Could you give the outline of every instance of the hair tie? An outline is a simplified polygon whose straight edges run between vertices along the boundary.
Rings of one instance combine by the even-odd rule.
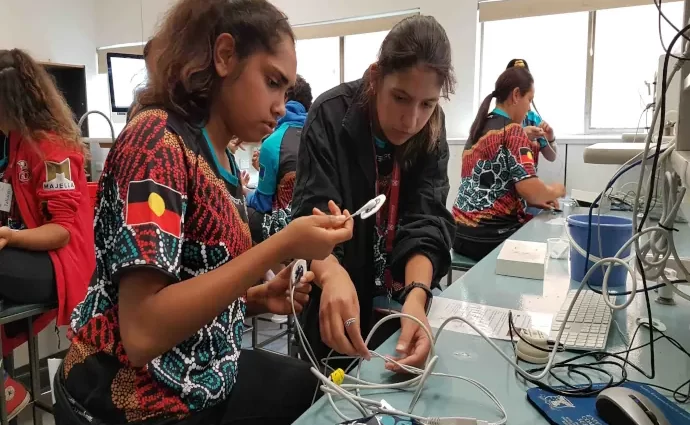
[[[492,98],[497,97],[497,93],[495,89],[494,91],[491,92],[491,96]]]

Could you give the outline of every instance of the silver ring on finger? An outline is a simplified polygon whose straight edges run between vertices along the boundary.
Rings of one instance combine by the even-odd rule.
[[[345,328],[347,328],[356,322],[358,320],[354,317],[347,319],[344,323]]]

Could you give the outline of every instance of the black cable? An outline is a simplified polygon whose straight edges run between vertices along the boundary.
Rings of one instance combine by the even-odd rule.
[[[663,50],[665,51],[667,50],[664,42],[662,33],[661,22],[662,17],[676,32],[680,31],[670,20],[663,12],[661,9],[662,0],[654,0],[655,5],[658,11],[658,25],[659,37]],[[684,61],[689,59],[670,54],[673,58]],[[690,38],[684,34],[681,36],[685,39],[690,42]]]
[[[513,318],[512,311],[509,311],[508,316],[508,322],[511,341],[514,339],[512,334],[514,330],[517,337],[525,343],[531,347],[539,351],[550,353],[553,349],[545,349],[536,345],[535,345],[523,337],[514,324]],[[558,344],[559,346],[558,351],[560,352],[564,351],[564,345],[559,343]]]
[[[609,376],[609,383],[606,388],[611,386],[620,385],[621,381],[614,384],[614,377],[610,372],[597,368],[593,367],[593,364],[577,365],[568,365],[564,364],[554,364],[549,375],[571,389],[558,389],[553,387],[538,380],[525,378],[520,375],[515,371],[517,380],[521,378],[544,390],[560,395],[575,397],[587,397],[597,394],[603,389],[593,390],[593,382],[590,377],[583,372],[577,369],[579,368],[592,369]],[[590,383],[586,386],[579,385],[575,386],[569,384],[554,373],[552,370],[562,368],[566,368],[569,375],[574,374],[584,377]],[[513,334],[514,331],[519,338],[531,346],[541,351],[549,351],[532,344],[521,336],[514,324],[512,317],[512,311],[509,311],[508,323],[509,325],[509,334],[514,353],[516,349]],[[612,364],[620,367],[620,365],[610,362],[597,362],[597,366],[604,364]],[[628,375],[622,367],[623,380]],[[539,370],[544,370],[538,368],[533,370],[528,371],[528,373]],[[516,354],[516,363],[520,361]]]
[[[628,373],[625,367],[629,366],[644,376],[649,378],[649,374],[628,360],[628,355],[632,352],[650,346],[650,342],[618,352],[612,353],[595,351],[582,353],[553,365],[550,374],[553,378],[573,390],[556,389],[544,384],[540,385],[528,380],[541,388],[555,393],[561,395],[577,397],[585,397],[597,394],[602,391],[611,387],[620,385],[627,380]],[[591,384],[591,379],[586,378],[590,383],[589,385],[573,385],[568,383],[553,373],[553,370],[557,370],[561,368],[566,368],[569,374],[573,374],[581,375],[584,373],[577,369],[582,368],[596,371],[609,376],[609,382],[604,384],[599,388],[593,389]],[[605,370],[598,368],[603,365],[608,365],[620,368],[621,379],[614,381],[612,374]],[[687,396],[677,397],[682,388],[690,383],[690,379],[675,390],[668,390],[674,394],[674,398],[678,401],[690,399],[690,392]],[[653,340],[667,339],[684,353],[690,357],[690,354],[674,339],[663,334]],[[596,362],[592,363],[571,364],[575,361],[589,356],[594,357]],[[543,366],[526,371],[532,373],[543,371]],[[645,325],[639,324],[631,340],[631,344],[640,328]],[[610,357],[623,363],[603,360]],[[626,354],[626,357],[622,357],[621,354]]]
[[[666,100],[668,69],[670,53],[677,40],[690,28],[690,25],[686,25],[683,29],[678,32],[671,42],[666,51],[662,74],[662,87],[660,104],[660,118],[662,123],[665,118],[666,108]],[[653,157],[653,161],[650,181],[654,181],[658,164],[659,153],[660,153],[663,136],[664,126],[659,124],[659,131],[656,146],[656,151]],[[638,232],[642,231],[644,223],[646,220],[649,213],[654,189],[654,185],[650,184],[645,210],[641,221],[638,227]]]
[[[635,291],[636,294],[649,291],[658,289],[666,285],[666,283],[661,283],[663,284],[658,284],[650,287],[646,289],[639,289]],[[617,292],[610,292],[609,290],[608,295],[611,296],[616,296],[631,295],[633,291]],[[602,291],[592,286],[588,281],[588,289],[600,295],[604,294]],[[687,283],[687,280],[681,279],[677,279],[679,280],[675,280],[669,281],[673,284],[683,283]]]
[[[662,87],[660,105],[660,114],[661,124],[664,120],[666,111],[666,102],[668,71],[668,66],[672,48],[681,36],[690,29],[690,25],[687,25],[676,34],[667,48],[662,73]],[[638,269],[642,271],[641,275],[644,292],[647,314],[651,323],[652,317],[651,307],[646,278],[644,273],[644,269],[640,253],[636,253],[636,258]],[[654,181],[656,174],[663,136],[664,126],[659,124],[659,130],[650,178],[650,182]],[[650,211],[654,185],[650,183],[644,213],[638,227],[637,232],[641,232]],[[650,356],[651,372],[649,376],[645,375],[648,379],[654,379],[655,375],[655,360],[654,339],[652,338],[650,346]]]

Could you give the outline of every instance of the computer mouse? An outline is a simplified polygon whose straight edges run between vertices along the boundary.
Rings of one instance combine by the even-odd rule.
[[[603,390],[597,397],[596,402],[596,409],[600,418],[610,425],[671,425],[660,410],[650,399],[638,392],[624,387],[614,387]]]

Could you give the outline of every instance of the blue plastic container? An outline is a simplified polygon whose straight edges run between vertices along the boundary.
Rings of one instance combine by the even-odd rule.
[[[593,215],[591,226],[590,254],[600,258],[613,257],[618,251],[632,236],[632,220],[628,218],[609,215]],[[576,281],[581,282],[585,275],[585,257],[578,252],[572,245],[573,240],[586,252],[589,216],[583,213],[582,215],[571,215],[567,217],[567,225],[572,239],[570,253],[570,268],[571,278]],[[608,287],[612,288],[625,286],[627,279],[627,269],[619,265],[613,265],[608,282]],[[590,275],[589,283],[594,286],[599,286],[603,285],[604,268],[600,267]],[[601,233],[601,237],[603,254],[599,252],[599,229]],[[621,256],[622,260],[630,255],[630,246]],[[590,260],[587,265],[587,271],[593,266],[594,262]]]

